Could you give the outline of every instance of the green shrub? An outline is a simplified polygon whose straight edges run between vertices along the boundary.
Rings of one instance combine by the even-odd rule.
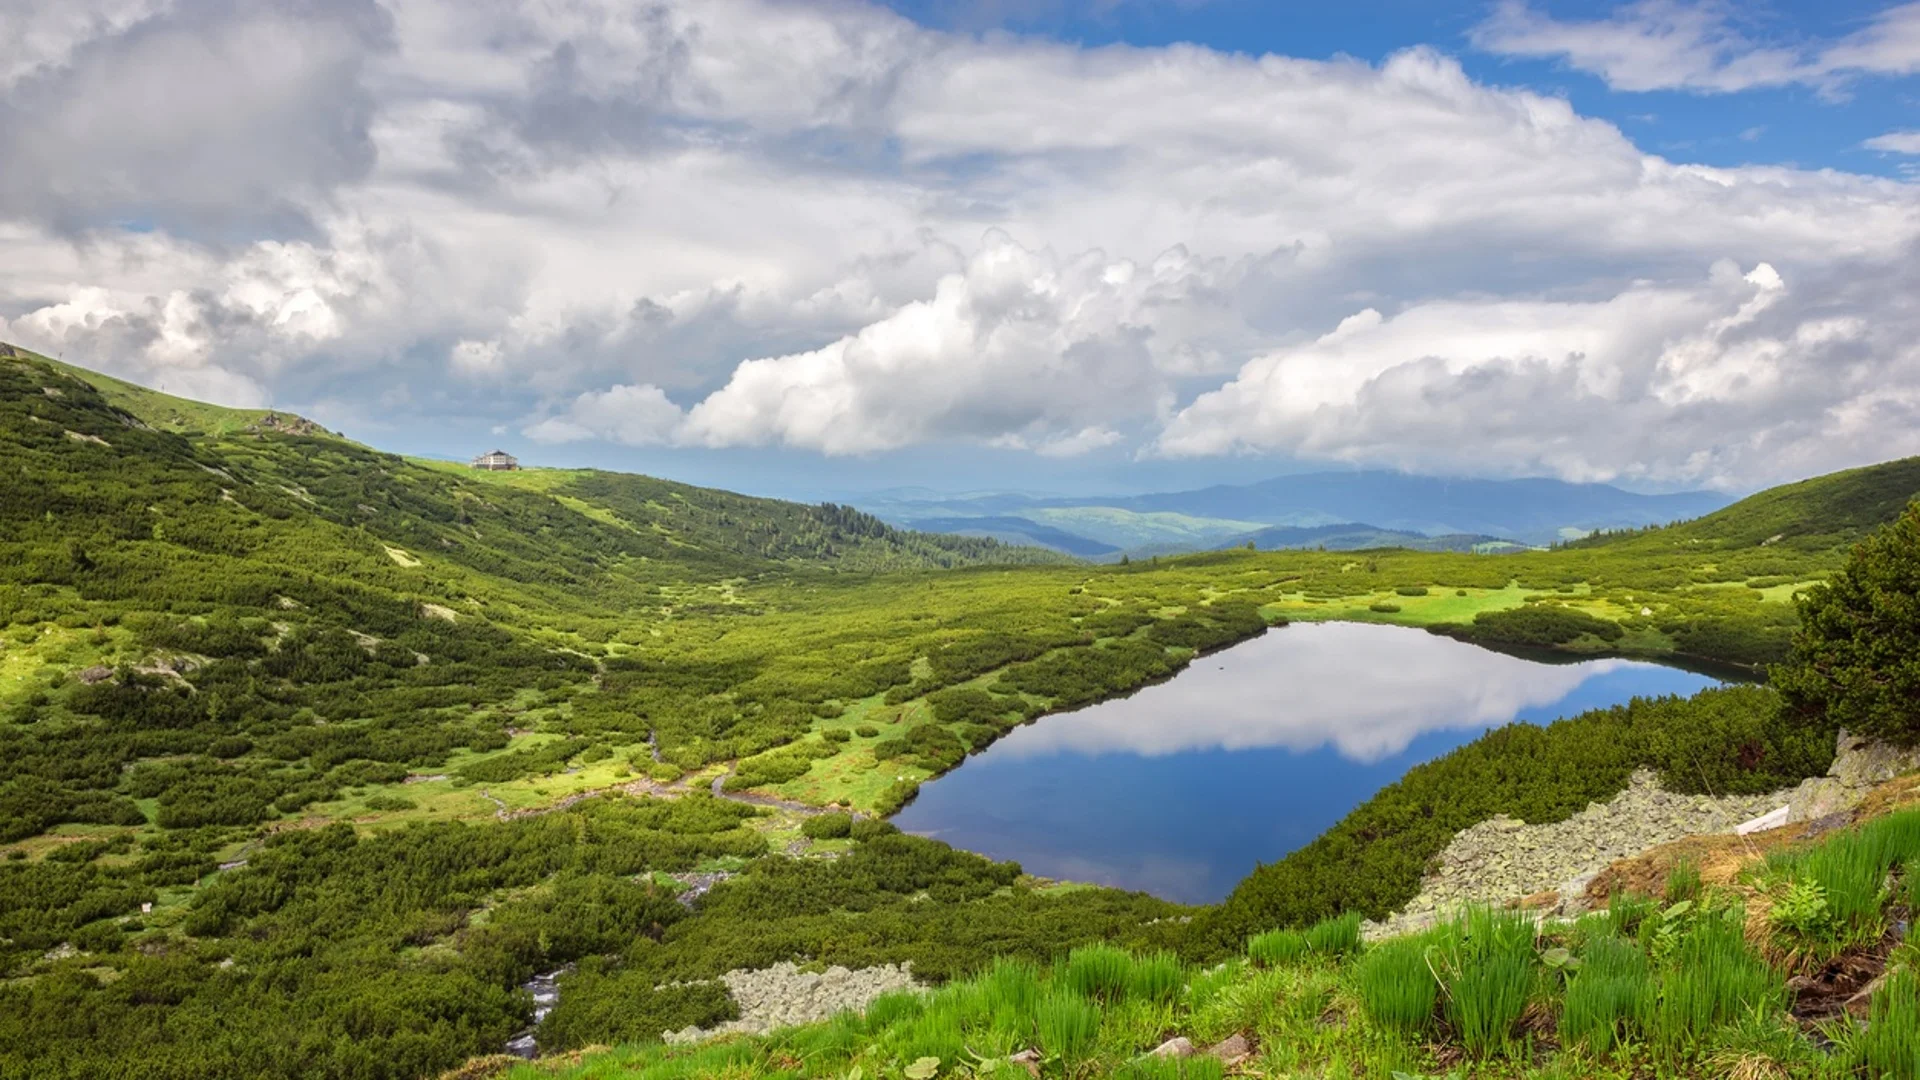
[[[1584,635],[1590,635],[1606,642],[1618,641],[1625,633],[1618,623],[1569,608],[1546,604],[1530,604],[1517,608],[1479,613],[1461,635],[1471,640],[1512,645],[1546,647],[1569,643]]]
[[[806,818],[801,825],[802,834],[813,839],[836,839],[849,837],[852,833],[853,821],[851,815],[845,813],[831,812],[816,815]]]
[[[1395,592],[1399,595],[1409,597],[1418,597],[1430,595],[1430,589],[1425,586],[1401,586],[1396,588]]]
[[[1912,599],[1920,593],[1920,503],[1914,503],[1894,522],[1876,531],[1858,545],[1836,575],[1795,598],[1800,620],[1790,661],[1773,669],[1770,679],[1796,708],[1823,716],[1828,724],[1845,727],[1849,731],[1906,745],[1920,743],[1920,607]]]
[[[820,733],[823,739],[830,743],[844,744],[850,742],[853,736],[851,731],[844,729],[826,729]]]
[[[878,737],[881,733],[879,728],[871,724],[861,724],[854,729],[854,733],[862,738],[873,738]]]
[[[1357,992],[1370,1017],[1380,1025],[1414,1034],[1424,1033],[1432,1024],[1440,987],[1431,970],[1427,954],[1431,941],[1426,935],[1391,939],[1371,949],[1359,959],[1355,974]]]
[[[1292,964],[1305,955],[1308,949],[1305,935],[1298,931],[1287,929],[1275,929],[1255,936],[1248,941],[1246,952],[1249,958],[1264,967],[1272,968]]]
[[[1400,612],[1402,609],[1400,605],[1395,603],[1383,601],[1378,601],[1369,605],[1369,610],[1378,613],[1382,613],[1391,614]]]

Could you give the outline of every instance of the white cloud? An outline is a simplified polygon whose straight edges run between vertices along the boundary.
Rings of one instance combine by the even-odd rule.
[[[1920,155],[1920,129],[1887,133],[1867,140],[1862,144],[1864,148],[1885,152],[1912,155]]]
[[[1536,10],[1530,0],[1501,0],[1487,19],[1470,34],[1476,48],[1503,55],[1561,59],[1575,69],[1598,75],[1616,90],[1637,91],[1680,89],[1706,93],[1723,93],[1799,84],[1836,94],[1847,79],[1860,75],[1906,75],[1920,69],[1920,2],[1887,7],[1866,26],[1843,38],[1822,44],[1767,44],[1742,31],[1742,7],[1722,0],[1643,0],[1622,6],[1602,19],[1560,20]]]
[[[1231,55],[1193,46],[1088,48],[1025,37],[939,33],[862,3],[387,0],[383,5],[94,3],[85,19],[33,4],[0,83],[0,333],[175,389],[186,370],[229,400],[328,401],[334,423],[439,412],[544,438],[865,454],[953,439],[1066,457],[1135,444],[1177,416],[1160,445],[1187,453],[1273,448],[1334,459],[1418,463],[1426,453],[1475,471],[1553,470],[1571,476],[1643,473],[1681,480],[1790,477],[1812,460],[1857,463],[1884,452],[1859,424],[1907,408],[1909,301],[1896,289],[1920,241],[1920,196],[1911,184],[1829,170],[1701,167],[1644,153],[1618,129],[1550,96],[1477,84],[1449,57],[1423,47],[1370,63]],[[1709,9],[1637,7],[1606,28],[1625,58],[1640,20],[1667,19],[1662,57],[1701,89],[1829,70],[1897,70],[1905,7],[1830,46],[1777,57]],[[1325,423],[1260,420],[1261,364],[1320,349]],[[1488,441],[1408,415],[1405,394],[1495,408],[1494,392],[1527,396],[1529,420]],[[1702,267],[1773,265],[1787,284],[1750,325],[1722,326],[1759,287]],[[1580,36],[1512,5],[1497,15],[1568,56]],[[1401,326],[1431,328],[1447,357],[1402,356]],[[1371,308],[1379,322],[1320,343],[1338,318]],[[1687,341],[1671,374],[1655,378],[1645,357]],[[1846,376],[1799,392],[1817,363],[1842,364]],[[1237,401],[1224,434],[1207,435],[1197,419]]]
[[[1390,463],[1426,471],[1542,472],[1579,480],[1701,480],[1734,487],[1776,474],[1800,475],[1846,465],[1867,445],[1878,458],[1920,452],[1920,435],[1903,426],[1920,417],[1920,313],[1885,316],[1912,274],[1870,285],[1819,283],[1799,291],[1765,263],[1746,273],[1724,263],[1693,285],[1634,285],[1612,297],[1588,301],[1451,301],[1415,305],[1390,318],[1365,310],[1320,339],[1258,357],[1220,390],[1203,394],[1170,422],[1157,447],[1171,456],[1272,449],[1314,457]]]
[[[650,385],[618,385],[605,391],[584,393],[574,400],[565,412],[530,425],[522,433],[539,442],[558,443],[597,439],[604,439],[635,446],[660,445],[671,440],[682,419],[681,410],[671,402],[660,388]]]

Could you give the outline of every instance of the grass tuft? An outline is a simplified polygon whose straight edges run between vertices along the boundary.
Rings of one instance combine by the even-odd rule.
[[[1047,995],[1037,1005],[1035,1014],[1037,1030],[1041,1047],[1046,1053],[1056,1056],[1071,1065],[1084,1059],[1094,1043],[1100,1023],[1100,1013],[1096,1006],[1084,998],[1071,993],[1055,992]]]
[[[1358,950],[1361,944],[1360,929],[1361,917],[1358,912],[1349,912],[1339,916],[1324,920],[1313,925],[1305,933],[1306,944],[1316,954],[1326,956],[1344,955]]]
[[[1594,1054],[1605,1054],[1622,1039],[1627,1037],[1647,1005],[1651,984],[1648,961],[1643,951],[1630,941],[1604,936],[1591,939],[1581,956],[1582,966],[1567,985],[1559,1023],[1559,1034],[1564,1045],[1584,1044]]]
[[[1069,955],[1062,973],[1063,984],[1073,992],[1085,998],[1110,1002],[1119,1000],[1125,995],[1134,964],[1131,954],[1123,949],[1106,945],[1092,945],[1073,950]]]
[[[1356,989],[1365,1009],[1377,1024],[1411,1033],[1422,1033],[1432,1025],[1440,987],[1430,968],[1427,955],[1432,940],[1423,935],[1392,939],[1369,950],[1358,962],[1356,973]]]
[[[1246,955],[1262,967],[1275,968],[1294,963],[1301,959],[1308,950],[1307,939],[1300,931],[1287,929],[1275,929],[1258,935],[1249,940]]]
[[[1892,973],[1872,999],[1867,1028],[1852,1040],[1849,1049],[1854,1062],[1865,1070],[1865,1075],[1893,1080],[1920,1080],[1920,975],[1910,968]]]
[[[1534,948],[1535,926],[1529,914],[1486,907],[1472,908],[1443,931],[1449,939],[1442,948],[1447,998],[1446,1012],[1465,1049],[1477,1058],[1508,1054],[1513,1047],[1513,1031],[1525,1011],[1538,977]]]

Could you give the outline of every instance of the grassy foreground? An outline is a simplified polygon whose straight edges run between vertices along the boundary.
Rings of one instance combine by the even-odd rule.
[[[515,1067],[509,1080],[635,1080],[1029,1076],[1022,1054],[1043,1077],[1217,1078],[1226,1075],[1341,1078],[1402,1076],[1599,1077],[1871,1077],[1899,1080],[1920,1076],[1920,950],[1894,933],[1920,909],[1920,809],[1872,820],[1811,847],[1781,848],[1725,887],[1705,888],[1691,864],[1674,868],[1660,897],[1615,896],[1609,908],[1574,920],[1538,921],[1524,910],[1470,909],[1427,933],[1361,945],[1356,916],[1255,936],[1240,959],[1194,968],[1168,953],[1139,953],[1104,945],[1083,946],[1049,965],[1008,959],[930,993],[897,992],[828,1022],[686,1050],[649,1045],[589,1055],[579,1063]],[[1229,1060],[1148,1056],[1146,1052],[1177,1036],[1203,1051],[1239,1037]]]

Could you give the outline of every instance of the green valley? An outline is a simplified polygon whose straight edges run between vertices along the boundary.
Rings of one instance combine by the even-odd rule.
[[[1894,462],[1773,489],[1691,522],[1521,552],[1232,550],[1098,565],[992,540],[903,531],[846,506],[806,506],[594,469],[491,472],[381,453],[291,417],[190,403],[12,349],[0,368],[0,796],[0,1077],[430,1077],[499,1048],[534,1015],[523,982],[564,967],[562,1003],[537,1032],[542,1050],[636,1044],[578,1066],[578,1076],[955,1076],[1037,1043],[1045,1075],[1207,1075],[1206,1068],[1134,1061],[1176,1027],[1203,1039],[1244,1031],[1294,1047],[1271,1064],[1315,1076],[1441,1072],[1471,1060],[1495,1075],[1571,1075],[1627,1044],[1614,1075],[1725,1075],[1720,1050],[1773,1046],[1784,1027],[1738,1027],[1778,995],[1770,983],[1694,1024],[1659,1011],[1568,1020],[1590,977],[1543,961],[1564,949],[1657,985],[1688,952],[1765,966],[1735,942],[1733,896],[1704,893],[1524,935],[1493,913],[1487,930],[1443,925],[1418,947],[1441,958],[1404,1008],[1376,992],[1395,954],[1336,943],[1244,960],[1250,937],[1386,914],[1412,896],[1429,861],[1457,831],[1500,814],[1560,821],[1650,768],[1677,792],[1769,792],[1828,769],[1836,723],[1759,685],[1504,728],[1408,774],[1312,844],[1254,873],[1224,905],[1189,909],[1144,895],[1048,882],[884,823],[924,784],[1024,724],[1172,677],[1196,657],[1291,621],[1382,621],[1527,654],[1685,659],[1755,674],[1792,657],[1799,596],[1842,571],[1853,545],[1899,517],[1920,488],[1920,459]],[[740,1011],[717,978],[788,961],[815,966],[901,964],[943,990],[795,1032],[685,1053],[657,1045],[659,1032],[732,1020]],[[1871,906],[1791,930],[1816,949],[1913,908],[1911,818],[1884,826]],[[1505,1024],[1461,1017],[1465,980],[1500,978],[1558,1020],[1557,1044],[1593,1056],[1526,1059]],[[1773,1060],[1793,1075],[1841,1075],[1903,1048],[1848,1044],[1834,1057],[1782,1050]],[[1769,864],[1765,887],[1783,896],[1829,872],[1818,851]],[[1914,1009],[1910,975],[1879,1009]]]

